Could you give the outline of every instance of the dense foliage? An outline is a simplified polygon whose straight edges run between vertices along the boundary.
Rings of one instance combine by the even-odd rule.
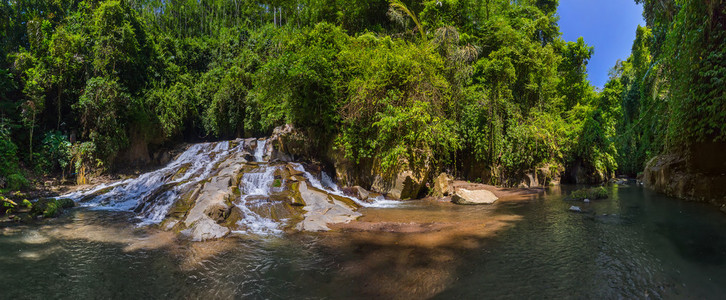
[[[635,174],[643,169],[647,160],[662,152],[682,152],[696,143],[726,142],[726,1],[678,0],[662,1],[638,0],[643,4],[647,27],[638,27],[630,58],[618,63],[613,70],[611,82],[618,81],[624,87],[620,98],[623,113],[618,125],[618,135],[617,144],[621,169],[623,173]]]
[[[336,0],[257,1],[23,0],[0,3],[0,164],[3,179],[26,172],[101,172],[124,162],[121,158],[133,145],[144,144],[153,148],[178,142],[266,135],[275,127],[289,122],[310,134],[311,143],[322,150],[338,149],[354,162],[366,161],[383,171],[402,169],[443,169],[471,178],[504,185],[535,168],[582,169],[596,181],[613,174],[619,164],[631,172],[642,167],[643,160],[661,150],[665,136],[676,143],[677,131],[687,129],[686,139],[723,138],[723,94],[724,58],[723,4],[703,4],[699,1],[675,1],[668,16],[646,0],[647,28],[639,28],[631,59],[617,66],[612,80],[598,93],[586,79],[586,65],[594,50],[583,41],[563,42],[558,31],[557,0],[489,1],[457,0],[436,1]],[[659,99],[664,96],[679,100],[665,105]],[[670,113],[667,121],[650,113]],[[695,86],[704,93],[691,93]]]

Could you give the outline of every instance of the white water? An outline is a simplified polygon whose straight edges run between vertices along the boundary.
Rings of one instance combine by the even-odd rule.
[[[292,163],[294,169],[303,173],[304,177],[310,182],[312,186],[318,189],[323,190],[331,194],[347,198],[364,207],[383,208],[396,207],[401,205],[402,201],[388,200],[381,196],[374,198],[372,202],[362,201],[358,198],[345,195],[342,191],[325,172],[321,172],[321,180],[318,179],[310,173],[306,171],[302,165],[298,163]]]
[[[142,224],[157,224],[163,220],[169,208],[179,196],[181,191],[190,186],[196,184],[210,176],[218,162],[226,158],[231,154],[241,150],[243,143],[230,150],[230,143],[226,141],[217,143],[204,143],[192,145],[177,158],[162,169],[146,173],[134,179],[129,179],[113,183],[100,185],[90,190],[80,191],[61,196],[79,202],[81,206],[107,210],[134,211],[139,213],[138,217],[143,220]],[[111,190],[98,195],[94,195],[106,189]],[[83,201],[87,197],[91,198]]]
[[[232,148],[230,142],[226,142],[194,144],[163,168],[143,174],[136,178],[100,185],[90,189],[71,193],[61,196],[78,202],[80,206],[103,210],[134,211],[142,222],[138,225],[158,224],[165,218],[170,208],[178,198],[211,177],[215,171],[215,167],[233,155],[245,149],[244,142]],[[268,198],[272,192],[282,192],[286,183],[281,181],[281,187],[273,187],[275,171],[281,167],[270,166],[265,162],[266,140],[258,140],[253,154],[255,161],[260,163],[257,170],[243,174],[239,187],[241,195],[235,204],[243,213],[243,217],[238,223],[241,229],[233,232],[245,234],[272,235],[282,233],[281,229],[286,220],[276,221],[257,214],[273,207]],[[401,202],[378,197],[370,203],[345,195],[332,178],[322,171],[320,179],[305,170],[301,164],[293,163],[293,168],[303,173],[312,186],[329,193],[348,198],[364,207],[388,207],[399,206]]]
[[[256,163],[257,162],[262,162],[264,161],[264,157],[266,145],[267,140],[258,140],[256,146],[254,155]]]
[[[268,198],[270,194],[274,180],[274,173],[279,167],[261,166],[262,172],[249,172],[244,174],[240,184],[240,190],[242,194],[239,200],[235,205],[242,210],[244,216],[237,224],[247,229],[232,232],[246,234],[250,233],[260,235],[279,234],[283,232],[280,228],[281,224],[271,219],[261,216],[250,209],[250,207],[260,207],[269,206]]]

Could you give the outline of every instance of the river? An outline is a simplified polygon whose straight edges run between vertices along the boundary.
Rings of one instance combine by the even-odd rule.
[[[718,299],[726,296],[726,216],[707,205],[679,201],[633,185],[608,186],[610,198],[586,204],[565,201],[562,197],[575,187],[566,186],[549,188],[545,194],[500,201],[490,206],[459,206],[434,200],[417,200],[392,208],[361,208],[362,218],[324,233],[290,232],[277,235],[237,235],[216,241],[200,242],[179,241],[172,234],[157,230],[152,226],[137,226],[138,221],[131,212],[76,208],[59,218],[28,225],[0,224],[0,298],[75,299],[95,298],[136,299],[171,298],[286,298],[305,299],[338,298],[416,299],[425,298],[454,299],[527,298],[683,298]],[[573,204],[581,206],[587,213],[576,213],[566,210]]]

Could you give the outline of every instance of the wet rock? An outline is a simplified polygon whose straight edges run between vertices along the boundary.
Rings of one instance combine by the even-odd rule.
[[[180,233],[185,236],[189,237],[193,241],[201,241],[222,238],[230,233],[230,229],[226,227],[222,226],[218,224],[213,220],[209,218],[198,219],[190,228],[181,231]]]
[[[491,192],[487,190],[469,190],[460,188],[454,194],[451,201],[456,204],[468,205],[479,204],[491,204],[495,202],[498,198]]]
[[[370,193],[370,192],[360,186],[354,186],[353,188],[352,186],[353,196],[361,200],[365,201],[369,199]]]
[[[569,209],[569,211],[578,212],[582,212],[581,208],[578,206],[571,206]]]
[[[445,173],[441,173],[434,181],[433,196],[438,197],[450,196],[453,192],[453,178],[449,175]]]
[[[45,218],[51,218],[59,216],[63,211],[63,209],[71,208],[75,206],[75,202],[69,199],[44,198],[37,201],[33,204],[30,211],[30,215],[35,216],[41,216]]]
[[[296,229],[304,231],[326,231],[331,229],[326,225],[334,223],[346,223],[356,219],[362,215],[355,211],[356,206],[346,203],[335,198],[323,191],[310,187],[304,182],[299,182],[298,191],[306,204],[303,209],[305,212],[304,219],[297,224]]]
[[[230,213],[230,207],[225,205],[213,205],[208,207],[205,211],[205,214],[210,218],[218,223],[222,223],[226,220]]]

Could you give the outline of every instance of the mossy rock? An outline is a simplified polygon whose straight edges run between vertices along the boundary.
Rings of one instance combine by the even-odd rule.
[[[608,194],[607,190],[603,187],[597,187],[593,188],[586,188],[577,190],[570,193],[566,199],[567,200],[577,201],[581,201],[585,199],[594,200],[600,199],[604,199],[608,198]]]
[[[64,208],[70,208],[75,206],[75,204],[72,200],[63,198],[59,200],[54,198],[45,198],[41,199],[34,203],[30,211],[30,215],[35,216],[42,216],[45,218],[51,218],[59,216],[63,211]]]
[[[61,199],[56,199],[56,200],[60,207],[64,209],[71,208],[75,207],[75,203],[73,200],[66,198],[59,198]]]

